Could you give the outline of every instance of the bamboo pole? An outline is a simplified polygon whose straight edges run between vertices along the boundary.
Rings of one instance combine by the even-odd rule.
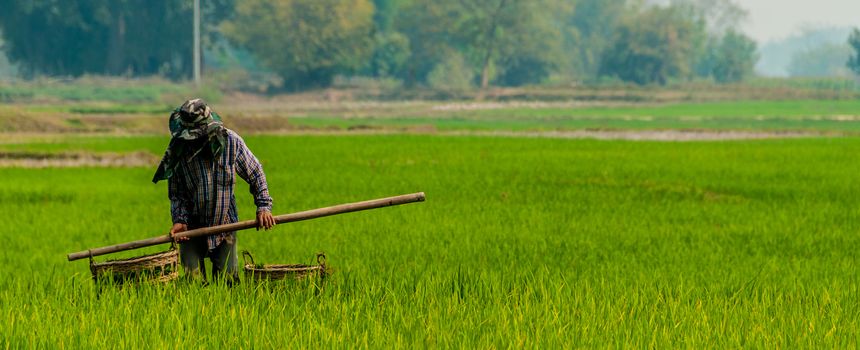
[[[306,220],[346,213],[424,201],[426,195],[422,192],[416,193],[333,206],[293,213],[280,215],[274,217],[276,223],[279,224]],[[141,240],[97,248],[68,254],[68,260],[72,261],[92,256],[96,256],[171,242],[172,240],[169,234]],[[256,220],[247,220],[234,223],[191,230],[175,234],[177,238],[185,237],[190,238],[248,229],[257,227]]]

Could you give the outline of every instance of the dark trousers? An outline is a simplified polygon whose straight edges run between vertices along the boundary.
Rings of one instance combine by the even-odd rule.
[[[238,281],[238,266],[236,242],[235,234],[233,237],[224,239],[215,249],[209,251],[207,237],[196,237],[180,244],[180,259],[184,269],[186,277],[193,279],[201,278],[206,281],[205,258],[208,257],[212,264],[212,279],[216,280],[223,276],[227,278],[228,282],[233,282]]]

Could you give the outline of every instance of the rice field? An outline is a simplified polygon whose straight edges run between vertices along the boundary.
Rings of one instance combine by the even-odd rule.
[[[0,261],[0,348],[298,348],[389,347],[490,348],[857,348],[860,331],[858,277],[860,170],[860,139],[843,138],[683,143],[409,135],[369,135],[361,136],[247,136],[246,141],[265,166],[277,214],[424,190],[427,202],[281,225],[268,232],[245,231],[239,234],[239,249],[252,251],[258,263],[311,263],[316,252],[324,251],[334,272],[319,291],[307,282],[260,285],[247,281],[237,287],[176,282],[169,285],[95,289],[86,261],[66,262],[66,253],[164,234],[170,225],[165,183],[150,184],[153,167],[0,168],[0,210],[5,213],[0,235],[6,243]],[[4,151],[55,152],[163,152],[166,137],[104,137],[20,141],[0,145]],[[241,220],[251,218],[255,208],[244,184],[236,188]],[[163,246],[112,255],[126,258],[167,248]]]

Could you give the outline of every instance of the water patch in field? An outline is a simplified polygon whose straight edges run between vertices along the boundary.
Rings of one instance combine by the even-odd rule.
[[[503,102],[495,101],[489,102],[479,102],[449,103],[432,106],[430,109],[434,111],[468,111],[497,110],[514,108],[525,109],[567,108],[583,108],[606,107],[621,107],[644,106],[642,103],[637,104],[629,102],[620,102],[616,101],[612,102],[600,101],[567,101],[559,102],[537,101],[505,101]]]
[[[156,155],[142,151],[127,153],[66,152],[60,153],[17,151],[0,151],[0,167],[13,168],[56,168],[79,167],[150,167],[156,165],[159,159]]]
[[[860,121],[860,116],[852,115],[837,115],[830,117],[830,120],[842,122],[851,122]]]

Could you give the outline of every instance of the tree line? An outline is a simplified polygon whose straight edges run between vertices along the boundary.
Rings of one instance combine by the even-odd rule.
[[[859,76],[860,76],[860,28],[854,28],[849,36],[848,42],[851,50],[851,53],[847,65],[850,70]]]
[[[495,86],[517,86],[550,83],[587,83],[605,80],[657,85],[700,78],[729,83],[749,77],[758,58],[755,41],[734,29],[746,13],[729,0],[672,0],[669,5],[659,6],[625,0],[203,0],[203,42],[206,47],[226,46],[249,54],[259,65],[280,76],[286,89],[302,89],[329,86],[337,76],[360,76],[401,81],[404,85],[452,89]],[[25,75],[77,76],[87,74],[140,76],[157,75],[184,80],[191,76],[192,16],[191,0],[0,0],[0,27],[7,55]]]

